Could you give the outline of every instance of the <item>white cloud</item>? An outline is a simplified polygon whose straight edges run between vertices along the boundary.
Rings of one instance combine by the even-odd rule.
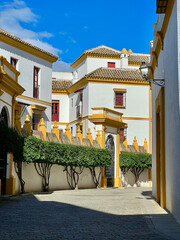
[[[53,64],[53,71],[59,71],[68,72],[72,72],[73,70],[70,65],[70,63],[63,62],[61,59],[60,61],[58,61],[54,63]]]
[[[8,2],[1,3],[0,10],[0,28],[18,37],[22,38],[22,39],[31,43],[47,51],[57,55],[57,54],[62,53],[62,50],[55,48],[50,44],[43,40],[53,36],[54,35],[50,33],[45,31],[41,32],[37,32],[27,29],[22,26],[22,23],[38,23],[39,16],[33,13],[31,9],[27,7],[25,1],[15,0],[11,2],[6,3]]]

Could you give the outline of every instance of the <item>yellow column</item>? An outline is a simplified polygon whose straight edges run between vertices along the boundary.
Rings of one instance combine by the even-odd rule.
[[[102,138],[100,132],[100,130],[98,130],[96,136],[95,140],[99,142],[99,143],[102,148]]]
[[[90,128],[88,128],[88,132],[87,133],[86,138],[87,140],[88,138],[93,146],[93,139],[91,133]]]
[[[126,138],[124,135],[124,139],[123,144],[126,148],[127,150],[128,148],[128,146]]]
[[[138,146],[137,140],[135,135],[133,142],[133,144],[137,152],[139,151]]]
[[[107,186],[107,179],[105,177],[105,167],[102,167],[101,182],[101,186],[102,188],[106,188]],[[105,132],[106,128],[104,125],[102,128],[102,148],[105,149]]]
[[[119,161],[120,147],[120,128],[117,129],[116,142],[116,178],[114,180],[114,187],[121,187],[121,179],[119,175],[120,173],[119,169],[120,169],[119,165]]]
[[[44,137],[44,140],[46,140],[46,129],[45,125],[44,120],[42,117],[39,124],[39,126],[38,130],[42,132]]]
[[[29,117],[30,116],[26,115],[26,119],[24,123],[23,128],[26,129],[29,135],[30,137],[31,135],[31,131],[32,127],[30,123]]]
[[[80,125],[79,124],[76,132],[76,138],[77,136],[80,140],[82,144],[83,139],[83,136],[80,129]]]
[[[71,143],[72,141],[72,136],[69,126],[69,124],[67,124],[64,135],[66,135],[68,138]]]
[[[9,165],[9,177],[10,178],[6,179],[6,194],[10,195],[14,195],[15,194],[15,190],[16,180],[12,174],[12,170],[13,158],[13,154],[10,154]],[[15,96],[13,96],[12,98],[12,102],[11,119],[11,127],[14,128],[15,120],[15,107],[17,103],[16,99],[15,101]]]
[[[58,126],[56,121],[55,120],[54,125],[52,131],[52,133],[54,133],[58,139],[59,140],[60,139],[59,136],[59,131]]]
[[[146,139],[145,137],[144,144],[145,145],[143,145],[147,152],[148,152],[148,144]]]

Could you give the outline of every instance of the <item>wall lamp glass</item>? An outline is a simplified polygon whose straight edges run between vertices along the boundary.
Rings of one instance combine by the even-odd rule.
[[[155,79],[151,80],[147,78],[149,78],[149,65],[144,62],[143,61],[139,69],[144,80],[145,80],[156,85],[163,87],[165,87],[165,83],[164,79]]]

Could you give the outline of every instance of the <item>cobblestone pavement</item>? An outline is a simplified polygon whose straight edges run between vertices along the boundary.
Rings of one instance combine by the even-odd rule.
[[[37,194],[11,198],[6,201],[0,201],[0,240],[44,240],[75,239],[82,240],[95,239],[106,240],[115,239],[125,240],[134,239],[157,240],[174,239],[162,233],[154,227],[152,214],[159,223],[163,219],[169,215],[157,205],[150,195],[150,188],[128,188],[126,189],[100,189],[78,190],[57,191],[53,193],[43,194]],[[166,224],[166,220],[162,225]]]

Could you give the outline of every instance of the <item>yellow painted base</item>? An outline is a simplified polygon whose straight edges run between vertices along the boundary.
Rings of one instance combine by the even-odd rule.
[[[116,177],[114,180],[114,187],[121,187],[122,185],[121,178],[120,177]]]
[[[15,195],[15,187],[16,179],[12,176],[8,179],[6,179],[6,194],[9,195]]]
[[[102,177],[101,180],[101,188],[107,188],[107,179],[104,177]]]

